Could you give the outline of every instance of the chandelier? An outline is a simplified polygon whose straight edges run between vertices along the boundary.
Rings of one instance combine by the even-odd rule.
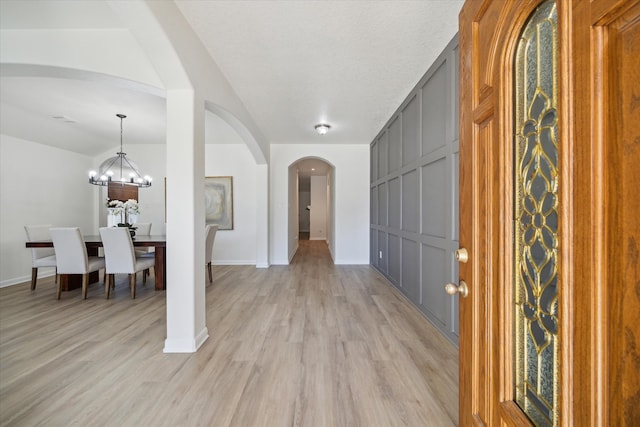
[[[122,185],[128,185],[140,187],[150,187],[152,179],[146,175],[143,177],[138,170],[136,164],[128,159],[122,149],[123,139],[123,120],[127,116],[122,114],[115,114],[120,120],[120,150],[116,156],[107,159],[99,166],[99,173],[92,171],[89,172],[89,183],[94,185],[107,186],[113,183],[119,183]]]

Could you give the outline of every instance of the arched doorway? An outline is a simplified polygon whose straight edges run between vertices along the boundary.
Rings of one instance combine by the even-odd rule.
[[[333,259],[333,253],[335,213],[334,207],[335,203],[334,189],[335,175],[335,167],[324,159],[317,157],[306,157],[297,160],[289,166],[289,217],[288,224],[289,262],[293,257],[298,247],[300,239],[307,240],[325,240]]]

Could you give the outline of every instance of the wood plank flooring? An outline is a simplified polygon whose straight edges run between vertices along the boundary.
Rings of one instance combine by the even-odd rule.
[[[206,290],[207,325],[210,337],[195,354],[162,354],[166,328],[165,293],[153,291],[153,276],[145,288],[138,279],[137,298],[130,300],[126,276],[117,276],[115,298],[105,301],[101,284],[90,285],[89,299],[81,301],[79,290],[63,293],[61,301],[56,301],[53,279],[40,280],[36,291],[30,292],[28,283],[0,289],[0,426],[439,426],[457,425],[458,366],[456,349],[435,330],[426,319],[370,266],[333,266],[324,241],[300,241],[300,248],[291,265],[260,269],[250,266],[214,266],[214,281]]]

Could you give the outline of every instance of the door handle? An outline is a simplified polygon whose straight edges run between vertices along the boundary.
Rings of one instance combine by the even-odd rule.
[[[468,262],[468,252],[465,248],[461,248],[457,250],[456,249],[455,254],[456,260],[461,263],[465,263]]]
[[[449,295],[454,296],[457,292],[462,298],[467,297],[469,292],[468,287],[465,281],[464,280],[460,280],[460,284],[458,286],[454,283],[447,283],[444,288],[445,288],[445,292]]]

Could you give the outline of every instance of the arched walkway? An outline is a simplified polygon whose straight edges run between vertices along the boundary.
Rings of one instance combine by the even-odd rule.
[[[309,232],[309,240],[321,240],[328,246],[330,255],[332,244],[335,238],[335,210],[334,206],[335,196],[335,186],[334,182],[335,168],[331,163],[320,157],[308,156],[297,160],[290,165],[288,174],[289,178],[289,208],[288,223],[289,261],[293,257],[299,246],[300,231]]]

